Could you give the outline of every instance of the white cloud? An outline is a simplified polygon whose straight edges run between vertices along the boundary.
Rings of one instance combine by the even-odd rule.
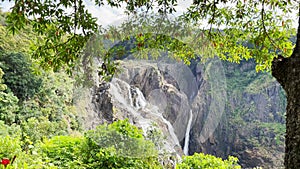
[[[5,11],[9,11],[9,10],[13,5],[15,3],[11,2],[5,1],[4,2],[0,2],[0,6],[1,10]]]
[[[85,0],[86,5],[87,9],[91,12],[94,17],[98,18],[98,24],[102,25],[105,27],[109,25],[118,25],[125,21],[126,20],[128,16],[124,13],[124,7],[118,8],[113,8],[107,5],[106,5],[99,7],[95,5],[95,4],[88,0]],[[176,6],[176,10],[177,12],[173,14],[176,16],[177,16],[181,14],[186,11],[187,8],[192,4],[192,0],[179,0],[178,2],[178,6]]]
[[[94,4],[93,0],[84,0],[84,2],[87,8],[92,14],[94,17],[98,18],[98,24],[103,26],[106,27],[109,25],[118,25],[127,19],[127,15],[124,12],[124,7],[118,8],[113,8],[107,5],[106,5],[99,7]],[[186,11],[189,6],[191,5],[193,0],[178,0],[178,6],[175,8],[177,12],[173,14],[175,15],[173,16],[177,16],[181,14]],[[13,1],[6,1],[2,2],[1,0],[0,4],[0,8],[4,11],[9,11],[10,9],[13,5]],[[294,28],[298,26],[297,18],[297,12],[295,12],[295,16],[286,16],[286,18],[292,18],[294,21],[292,27],[294,27]]]
[[[85,0],[85,4],[87,8],[92,15],[98,19],[98,24],[103,25],[104,27],[112,24],[116,24],[116,22],[118,22],[123,21],[126,17],[126,15],[123,8],[113,8],[107,5],[101,6],[102,7],[97,6],[93,3],[91,1]]]
[[[124,12],[124,7],[118,8],[113,8],[107,5],[101,6],[102,7],[96,6],[93,2],[89,0],[85,0],[84,2],[89,12],[91,12],[94,17],[98,18],[98,24],[99,24],[105,27],[109,25],[117,25],[121,23],[125,20],[127,19],[127,15]],[[176,16],[183,13],[186,9],[192,2],[192,0],[180,0],[178,1],[178,5],[176,8],[177,11],[174,15]],[[12,2],[5,1],[0,3],[0,6],[3,11],[9,11],[12,6],[13,6],[13,2]]]

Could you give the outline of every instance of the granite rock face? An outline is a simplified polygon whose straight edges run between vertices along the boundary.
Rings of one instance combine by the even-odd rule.
[[[136,60],[121,61],[121,73],[117,74],[111,82],[98,85],[89,91],[86,96],[84,121],[87,129],[92,128],[99,124],[106,122],[110,123],[115,120],[127,118],[134,124],[143,129],[145,133],[154,125],[158,127],[167,138],[164,142],[164,149],[171,153],[182,155],[187,131],[187,126],[189,119],[189,112],[192,111],[192,119],[189,137],[188,151],[190,155],[196,152],[203,152],[226,158],[230,154],[238,157],[243,167],[250,167],[261,166],[265,168],[279,168],[283,166],[284,142],[284,127],[285,120],[284,116],[285,102],[284,95],[278,83],[268,75],[255,73],[253,62],[237,65],[229,64],[218,61],[196,66],[193,70],[181,63],[160,62]]]
[[[239,65],[224,63],[225,74],[227,87],[226,86],[227,96],[225,109],[221,119],[217,127],[212,135],[208,136],[204,143],[201,137],[201,131],[205,129],[203,125],[207,119],[208,114],[212,100],[212,95],[207,93],[211,90],[211,85],[205,82],[199,90],[198,97],[196,97],[194,109],[198,108],[200,113],[195,121],[191,132],[190,147],[190,154],[197,152],[203,152],[225,158],[229,155],[238,156],[240,164],[245,168],[260,166],[264,168],[283,168],[285,122],[284,111],[285,113],[286,100],[282,88],[269,74],[255,73],[255,64],[246,62]]]

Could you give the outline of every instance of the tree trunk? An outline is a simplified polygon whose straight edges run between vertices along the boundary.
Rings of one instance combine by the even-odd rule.
[[[298,29],[296,46],[291,57],[287,58],[279,57],[274,59],[272,63],[272,75],[275,77],[285,90],[287,98],[286,119],[286,146],[284,164],[286,169],[300,169],[300,23]],[[300,22],[300,16],[299,18],[299,24]]]
[[[286,110],[286,140],[285,163],[285,167],[288,169],[300,169],[300,58],[289,58],[279,62],[277,64],[278,67],[272,66],[272,73],[274,77],[278,80],[283,87],[286,92],[287,100],[288,104]]]

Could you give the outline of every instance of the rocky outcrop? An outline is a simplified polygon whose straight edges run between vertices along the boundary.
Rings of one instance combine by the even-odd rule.
[[[144,61],[130,61],[128,62],[124,62],[122,68],[123,72],[117,76],[132,86],[136,87],[140,89],[147,100],[154,106],[158,106],[163,115],[172,125],[179,141],[182,142],[185,136],[186,128],[188,121],[188,117],[187,115],[190,110],[188,95],[192,95],[192,90],[187,90],[190,88],[181,83],[188,82],[183,78],[179,79],[181,75],[177,74],[176,70],[180,69],[183,65],[181,64],[166,64],[148,63]],[[190,76],[186,76],[186,78],[193,78],[194,76],[190,74]],[[190,71],[188,68],[186,71]]]
[[[196,121],[191,132],[190,154],[197,152],[202,152],[215,155],[224,158],[230,155],[238,157],[241,165],[246,168],[260,166],[264,168],[283,168],[285,120],[284,115],[286,101],[282,89],[278,83],[268,74],[256,73],[254,69],[255,65],[251,63],[242,63],[242,65],[224,64],[225,68],[227,83],[227,100],[225,108],[225,112],[222,116],[222,119],[219,124],[213,135],[209,136],[205,142],[201,139],[201,131],[204,130],[203,125],[207,115],[205,112],[209,112],[209,104],[212,100],[211,95],[205,93],[211,89],[207,83],[201,88],[199,94],[201,94],[197,99],[196,103],[206,103],[195,107],[201,107],[203,111]]]
[[[164,143],[164,150],[182,155],[189,117],[190,110],[193,116],[191,127],[188,147],[189,153],[202,152],[225,158],[230,154],[238,157],[242,166],[247,167],[263,166],[265,168],[278,168],[282,166],[284,147],[284,114],[285,100],[280,86],[269,76],[265,74],[257,74],[254,69],[254,63],[244,63],[240,65],[229,64],[218,61],[212,61],[205,64],[194,66],[193,70],[181,63],[165,62],[156,62],[137,60],[121,61],[121,73],[117,74],[110,83],[100,85],[87,94],[85,122],[87,128],[91,128],[100,123],[110,122],[114,120],[127,118],[134,124],[142,128],[146,132],[155,123],[167,138]]]

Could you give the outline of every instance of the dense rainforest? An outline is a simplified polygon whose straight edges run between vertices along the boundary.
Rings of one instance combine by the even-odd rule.
[[[138,120],[126,115],[119,116],[119,112],[128,110],[116,106],[109,107],[109,102],[100,106],[102,110],[111,110],[112,116],[105,121],[100,121],[95,125],[87,127],[87,121],[92,120],[85,117],[81,109],[86,109],[87,105],[82,103],[83,97],[82,92],[84,87],[82,83],[88,83],[82,79],[88,78],[79,73],[67,74],[67,69],[57,70],[47,69],[47,67],[40,68],[41,62],[40,58],[33,58],[31,52],[37,42],[44,41],[43,37],[32,32],[30,27],[13,36],[7,32],[4,20],[5,14],[1,12],[0,21],[0,120],[1,134],[0,141],[1,145],[0,154],[4,168],[174,168],[224,168],[241,168],[237,158],[228,155],[232,155],[242,158],[243,165],[247,161],[257,161],[256,155],[260,158],[266,156],[267,161],[269,156],[268,151],[272,153],[283,153],[284,145],[285,120],[283,111],[286,104],[284,93],[275,81],[268,73],[255,73],[255,63],[250,61],[237,65],[230,63],[222,62],[225,68],[224,75],[226,79],[227,87],[226,91],[228,99],[225,108],[226,117],[219,124],[215,135],[202,145],[197,144],[198,126],[202,126],[203,121],[192,121],[191,131],[190,146],[188,153],[180,157],[176,154],[162,151],[162,144],[169,140],[159,128],[145,132],[141,126],[137,127],[132,123]],[[148,66],[146,70],[132,66],[130,71],[140,71],[130,85],[141,88],[143,93],[147,93],[147,86],[138,86],[140,82],[144,82],[142,78],[142,71],[150,76],[149,81],[159,76],[149,70],[161,69]],[[162,77],[166,82],[171,99],[176,103],[176,86],[181,86],[165,72]],[[170,121],[175,129],[186,128],[178,125],[177,121],[171,119],[177,115],[172,114],[177,109],[171,106],[166,108],[172,115],[165,113],[164,117]],[[135,108],[142,112],[143,102],[132,96]],[[235,145],[226,147],[216,143],[222,137],[226,141]],[[258,150],[245,159],[240,151],[247,151]],[[187,138],[186,136],[179,140],[182,149]],[[130,88],[132,94],[138,95],[139,90]],[[277,99],[278,106],[271,105],[273,99]],[[219,98],[208,98],[204,101],[209,102],[214,99],[218,101]],[[209,77],[204,76],[202,81],[208,81]],[[207,153],[221,156],[223,160]],[[126,73],[128,67],[124,66],[122,70]],[[185,91],[181,89],[185,94],[189,95],[191,91]],[[210,64],[203,66],[209,71]],[[177,137],[182,134],[176,129]],[[184,124],[187,124],[188,118],[184,118]],[[206,92],[212,92],[212,88],[208,88]],[[104,91],[100,84],[98,89]],[[221,135],[226,131],[227,136]],[[206,153],[200,153],[199,149]],[[265,154],[258,154],[265,151]]]
[[[160,131],[152,135],[145,135],[142,130],[131,124],[126,120],[119,120],[110,124],[102,124],[91,130],[84,130],[82,117],[78,112],[73,102],[78,96],[75,77],[62,71],[45,70],[39,68],[39,60],[31,57],[30,53],[30,49],[37,39],[42,40],[43,38],[31,32],[29,26],[26,31],[23,31],[14,36],[8,33],[5,27],[5,14],[1,12],[0,19],[0,123],[0,141],[1,147],[0,151],[1,167],[8,168],[170,168],[174,166],[168,158],[171,154],[159,154],[154,140],[158,138],[163,138]],[[230,157],[226,160],[209,155],[205,155],[201,153],[197,153],[193,156],[184,157],[180,163],[175,167],[180,168],[189,168],[195,166],[208,166],[216,168],[240,168],[235,157]],[[174,163],[179,161],[174,157]]]

